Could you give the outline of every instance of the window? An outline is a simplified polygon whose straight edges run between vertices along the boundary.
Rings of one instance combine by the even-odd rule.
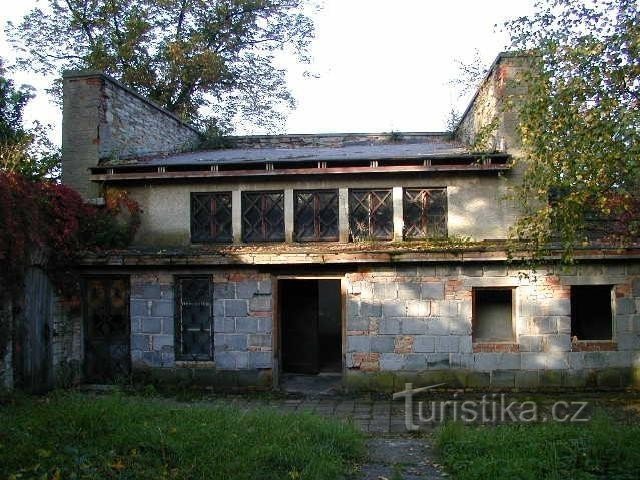
[[[295,221],[294,219],[295,240],[299,242],[322,241],[336,241],[339,239],[338,228],[338,190],[317,190],[315,191],[294,191],[294,199]]]
[[[349,190],[350,227],[352,239],[354,241],[371,239],[384,240],[391,240],[393,237],[393,202],[391,189],[379,189],[375,190]]]
[[[212,329],[212,300],[211,283],[208,277],[182,277],[176,279],[176,301],[177,305],[176,312],[176,360],[211,360],[213,356]]]
[[[609,285],[591,285],[587,286],[571,286],[571,336],[575,337],[579,340],[612,340],[612,287]]]
[[[242,192],[242,233],[243,241],[248,242],[271,242],[284,241],[285,237],[284,226],[284,195],[283,191],[275,191],[271,192]]]
[[[447,236],[447,198],[446,189],[442,188],[434,189],[406,188],[403,193],[404,234],[405,238],[435,238]]]
[[[231,207],[232,201],[230,192],[218,192],[214,193],[191,193],[191,236],[192,242],[213,242],[226,243],[232,241],[232,218]]]
[[[473,290],[473,306],[472,337],[474,342],[514,342],[515,340],[513,317],[513,298],[515,290],[512,288],[478,288]]]

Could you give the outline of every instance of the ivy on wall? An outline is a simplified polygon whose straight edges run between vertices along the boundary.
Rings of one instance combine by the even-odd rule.
[[[141,211],[137,203],[128,197],[126,192],[111,190],[105,191],[105,205],[99,207],[86,203],[76,191],[64,185],[55,182],[30,180],[16,173],[0,172],[0,302],[19,297],[22,291],[24,273],[29,266],[37,265],[46,270],[59,295],[71,305],[80,305],[75,301],[70,301],[79,294],[79,279],[74,267],[81,255],[88,251],[123,248],[130,244],[139,225]],[[0,320],[0,338],[9,338],[10,319],[5,316]],[[0,345],[0,357],[3,353],[5,345]]]

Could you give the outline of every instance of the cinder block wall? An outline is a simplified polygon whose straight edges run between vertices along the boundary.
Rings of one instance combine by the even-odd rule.
[[[89,181],[89,168],[97,166],[99,161],[190,150],[198,144],[200,137],[196,130],[171,113],[101,72],[66,71],[63,78],[63,107],[62,142],[63,182],[77,190],[88,199],[98,195],[97,187]]]
[[[271,276],[253,271],[226,271],[209,274],[213,288],[213,328],[214,362],[199,362],[175,361],[175,320],[174,275],[163,272],[155,272],[131,275],[131,354],[134,374],[143,372],[172,381],[180,377],[199,383],[229,387],[238,386],[271,386],[272,352],[272,291]]]
[[[502,263],[438,264],[363,267],[346,275],[347,285],[345,328],[345,385],[351,389],[392,391],[402,389],[407,381],[419,384],[446,383],[447,388],[539,389],[544,388],[619,388],[640,385],[640,263],[586,263],[570,268],[546,268],[523,277],[522,271]],[[247,269],[230,269],[204,273],[212,281],[214,359],[209,362],[175,361],[175,320],[174,275],[166,270],[133,274],[131,278],[131,347],[134,374],[146,373],[169,382],[178,379],[214,386],[272,386],[274,305],[271,274]],[[572,285],[590,285],[595,284],[613,285],[615,296],[613,307],[613,337],[611,342],[604,342],[595,350],[587,350],[571,342],[570,290]],[[515,323],[516,341],[512,344],[474,344],[472,338],[472,292],[475,287],[515,287]]]
[[[517,269],[491,264],[462,266],[451,264],[421,266],[376,268],[346,275],[349,281],[347,317],[346,383],[353,388],[384,390],[402,389],[405,380],[423,384],[445,382],[449,388],[484,387],[533,389],[543,387],[590,387],[617,388],[632,384],[640,369],[640,264],[591,264],[558,271],[551,269],[538,271],[527,279]],[[601,351],[581,351],[571,343],[570,286],[587,284],[612,284],[616,295],[613,313],[613,343],[602,345]],[[515,287],[516,343],[505,348],[504,344],[472,344],[472,288],[498,286]]]

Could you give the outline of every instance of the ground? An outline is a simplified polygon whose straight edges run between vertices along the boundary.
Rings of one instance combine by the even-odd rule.
[[[0,409],[0,478],[74,478],[58,474],[75,469],[78,478],[190,478],[197,473],[216,472],[204,478],[264,478],[263,469],[271,471],[271,478],[316,479],[346,478],[356,480],[434,480],[451,475],[459,480],[495,478],[496,471],[505,472],[512,468],[512,478],[635,478],[640,468],[639,394],[627,393],[603,394],[557,394],[539,395],[515,394],[510,397],[538,403],[543,416],[549,414],[554,401],[588,401],[587,415],[595,419],[587,424],[561,425],[542,422],[531,425],[477,425],[473,426],[425,424],[416,432],[406,432],[404,402],[383,396],[307,395],[261,394],[221,395],[199,392],[160,393],[150,386],[141,390],[122,393],[66,392],[40,397],[12,397]],[[482,394],[435,393],[428,400],[445,401],[453,397],[478,400]],[[223,450],[210,450],[212,443]]]

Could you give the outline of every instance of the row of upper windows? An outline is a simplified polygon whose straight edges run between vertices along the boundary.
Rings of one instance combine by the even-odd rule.
[[[294,241],[301,242],[339,241],[339,197],[337,189],[319,190],[294,190]],[[350,189],[348,202],[350,240],[393,240],[393,200],[392,189]],[[285,240],[285,218],[284,191],[267,191],[242,192],[241,198],[242,240],[246,242],[281,242]],[[403,193],[403,203],[404,239],[440,238],[447,236],[447,197],[445,188],[404,188]],[[214,192],[210,193],[191,193],[191,238],[193,242],[230,243],[233,239],[232,214],[232,192]]]

